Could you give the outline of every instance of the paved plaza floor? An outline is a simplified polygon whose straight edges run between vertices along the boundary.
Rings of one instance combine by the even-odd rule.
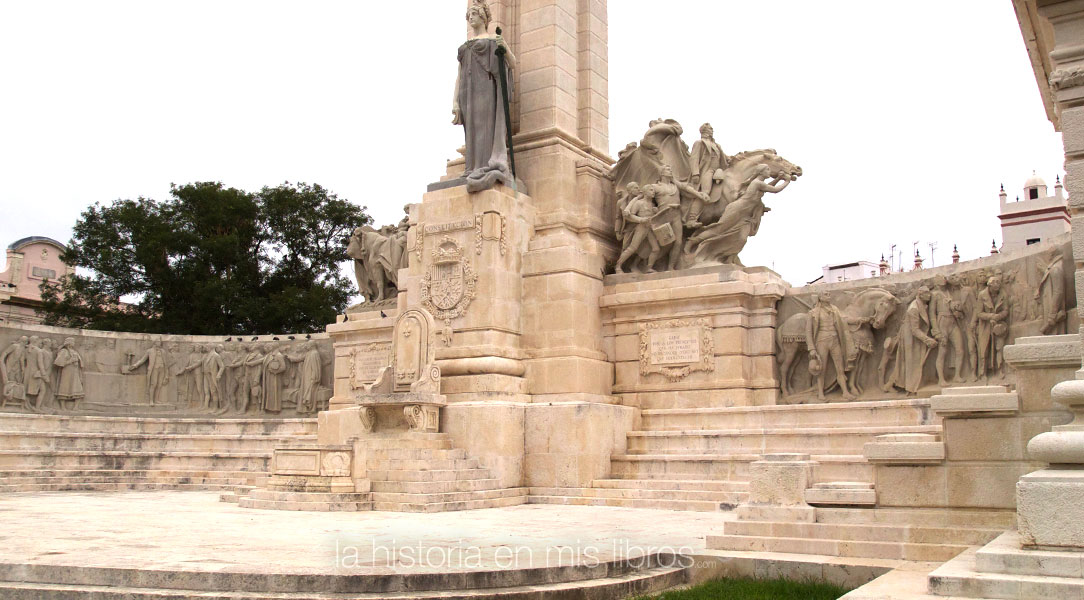
[[[218,500],[218,492],[61,492],[0,495],[0,559],[1,563],[161,570],[307,574],[368,574],[464,571],[580,564],[667,550],[689,552],[704,550],[705,535],[718,534],[731,514],[596,507],[540,505],[429,514],[378,512],[338,513],[251,510]]]

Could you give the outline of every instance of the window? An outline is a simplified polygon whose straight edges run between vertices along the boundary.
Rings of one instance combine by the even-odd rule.
[[[1038,199],[1039,195],[1038,194],[1038,190],[1037,188],[1033,188],[1029,190],[1029,199]]]
[[[1039,243],[1040,242],[1040,238],[1032,238],[1026,240],[1026,245],[1030,245]]]

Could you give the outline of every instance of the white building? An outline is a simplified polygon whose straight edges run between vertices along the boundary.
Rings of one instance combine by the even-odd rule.
[[[1034,173],[1024,184],[1023,197],[1018,197],[1016,202],[1009,202],[1003,185],[999,194],[1002,235],[1002,252],[1016,250],[1024,247],[1070,231],[1070,220],[1067,202],[1059,176],[1056,181],[1053,196],[1047,196],[1047,186],[1044,180]]]
[[[862,279],[878,276],[880,266],[876,263],[868,261],[858,261],[833,265],[827,265],[822,268],[822,276],[808,283],[832,283]]]

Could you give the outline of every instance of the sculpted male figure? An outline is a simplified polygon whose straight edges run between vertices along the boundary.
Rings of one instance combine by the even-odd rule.
[[[204,390],[203,409],[216,408],[222,407],[221,396],[221,378],[225,370],[225,365],[220,353],[223,349],[222,345],[214,346],[207,344],[206,353],[203,359],[201,372],[203,377],[203,386]]]
[[[690,160],[692,171],[691,183],[708,198],[695,197],[685,220],[685,227],[693,228],[701,226],[699,218],[705,202],[716,202],[721,198],[722,188],[716,181],[716,174],[721,170],[725,170],[728,166],[728,158],[713,137],[713,129],[709,122],[700,127],[701,139],[695,142],[692,148]]]
[[[615,273],[623,273],[622,265],[634,254],[638,252],[641,246],[645,241],[649,244],[651,249],[647,262],[647,273],[655,272],[653,266],[658,258],[660,247],[652,228],[652,219],[658,212],[654,202],[656,191],[655,185],[647,185],[642,189],[643,194],[632,198],[624,210],[624,219],[635,226],[631,236],[625,240],[625,246],[615,265]]]
[[[957,320],[966,348],[966,360],[967,376],[968,380],[974,380],[977,372],[977,324],[978,302],[977,282],[981,279],[981,275],[956,274],[949,276],[950,282],[958,288],[956,296],[962,314]]]
[[[285,354],[288,360],[295,363],[300,363],[298,373],[300,380],[297,408],[297,412],[301,414],[310,414],[318,411],[317,399],[317,391],[320,383],[322,368],[322,361],[315,341],[310,341],[302,345],[298,354]]]
[[[46,359],[41,340],[38,336],[31,336],[29,342],[25,375],[26,389],[26,406],[30,411],[40,412],[49,384],[51,373],[46,370]]]
[[[831,359],[835,368],[837,381],[845,400],[853,400],[854,396],[849,389],[845,373],[846,357],[843,346],[848,330],[840,312],[825,295],[813,294],[811,298],[813,305],[806,322],[806,343],[811,362],[820,363],[820,368],[816,370],[818,399],[824,400],[824,372],[828,365],[826,361]]]
[[[0,395],[0,407],[9,400],[25,401],[26,396],[25,389],[25,374],[28,358],[29,340],[27,336],[23,336],[0,353]]]
[[[251,343],[249,352],[244,359],[246,401],[239,412],[246,412],[251,402],[255,401],[258,406],[262,401],[263,388],[262,390],[264,356],[258,343]]]
[[[929,314],[933,337],[937,342],[937,356],[935,362],[939,383],[943,388],[949,384],[945,376],[945,364],[950,348],[954,355],[954,382],[962,382],[964,347],[962,330],[960,324],[964,316],[960,304],[953,299],[948,280],[944,275],[936,275],[933,280],[935,288],[931,295]]]
[[[886,385],[886,389],[891,389],[891,386],[901,387],[911,393],[917,392],[921,386],[924,366],[931,350],[938,345],[938,341],[929,335],[930,323],[928,304],[932,297],[929,287],[921,286],[918,290],[915,298],[908,307],[898,335],[895,370],[891,379]]]
[[[624,212],[629,203],[635,198],[641,195],[641,189],[638,183],[634,181],[628,183],[624,191],[618,193],[617,208],[615,216],[615,233],[616,239],[620,242],[625,241],[625,232],[629,227],[624,217]],[[627,243],[622,246],[627,246]]]
[[[708,197],[691,186],[674,178],[672,168],[668,165],[663,165],[660,181],[655,184],[659,214],[656,223],[661,224],[669,224],[673,231],[674,240],[670,250],[668,261],[668,270],[677,270],[679,263],[683,245],[683,233],[684,223],[682,218],[681,197],[682,193],[706,202]]]
[[[1009,304],[1002,289],[1002,277],[994,276],[988,280],[986,289],[979,293],[978,332],[978,377],[984,377],[987,373],[987,367],[993,372],[999,372],[1003,364],[1003,350],[1008,329]]]
[[[1041,268],[1041,277],[1034,295],[1034,299],[1041,302],[1043,322],[1041,329],[1043,335],[1065,334],[1066,330],[1065,288],[1063,256],[1056,248],[1048,251],[1045,257],[1047,261],[1045,268]]]
[[[124,369],[125,373],[129,373],[145,364],[147,365],[148,401],[151,405],[158,404],[169,380],[169,371],[161,341],[156,341],[139,359]]]

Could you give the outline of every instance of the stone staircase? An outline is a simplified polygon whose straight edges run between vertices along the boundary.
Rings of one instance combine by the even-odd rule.
[[[369,435],[364,442],[365,467],[370,487],[368,491],[338,492],[329,489],[314,489],[289,477],[271,476],[265,489],[256,489],[236,499],[241,507],[266,509],[347,511],[368,510],[405,512],[438,512],[502,507],[523,504],[528,501],[526,487],[505,487],[463,449],[455,448],[449,435],[441,433]]]
[[[707,537],[707,547],[716,550],[766,552],[923,561],[947,561],[972,546],[985,544],[1015,524],[1015,512],[1000,510],[896,509],[816,508],[814,521],[773,520],[766,509],[764,519],[735,520],[725,523],[722,535]]]
[[[369,599],[436,600],[453,598],[523,600],[613,600],[654,593],[687,583],[690,571],[684,558],[674,555],[652,554],[644,557],[601,561],[588,565],[547,565],[454,572],[414,572],[404,568],[388,569],[382,574],[365,570],[360,573],[269,573],[265,571],[238,572],[217,570],[179,569],[146,570],[29,564],[0,564],[0,596],[6,600],[70,600],[78,598],[92,598],[96,600],[183,600],[197,598],[224,600],[361,600]]]
[[[0,492],[156,490],[161,489],[227,491],[258,484],[265,480],[269,462],[274,446],[288,442],[315,439],[316,419],[196,419],[0,414]]]
[[[843,498],[827,504],[867,504],[872,491],[873,469],[862,453],[864,445],[885,434],[913,433],[939,435],[942,429],[930,410],[928,398],[843,403],[720,408],[716,407],[648,408],[641,411],[641,429],[628,433],[626,452],[611,457],[611,478],[595,480],[589,488],[530,488],[530,503],[597,505],[706,511],[729,510],[744,501],[748,487],[749,465],[765,454],[806,453],[816,462],[812,479],[824,489],[862,489],[863,493],[821,493],[822,498]]]

